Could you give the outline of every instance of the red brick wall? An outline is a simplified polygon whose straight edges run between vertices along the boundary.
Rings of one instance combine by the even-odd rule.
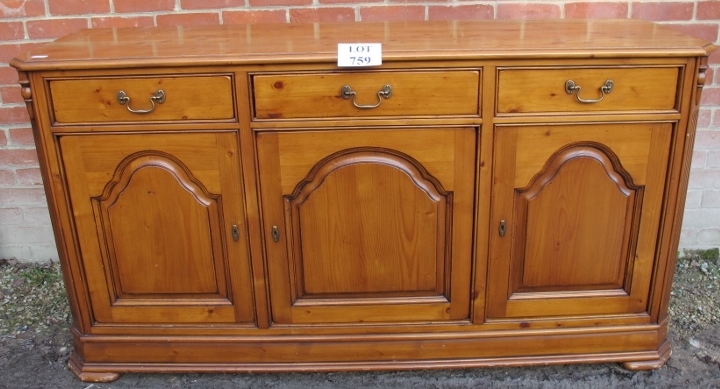
[[[19,92],[16,72],[6,64],[14,55],[36,45],[82,28],[187,24],[211,24],[332,21],[336,22],[451,19],[564,18],[638,18],[658,21],[710,41],[719,41],[720,0],[595,1],[549,0],[526,1],[438,0],[0,0],[0,257],[16,257],[21,260],[44,260],[57,257],[52,236],[27,114]],[[687,248],[720,247],[720,70],[720,52],[711,57],[711,68],[704,94],[689,190],[681,246]]]

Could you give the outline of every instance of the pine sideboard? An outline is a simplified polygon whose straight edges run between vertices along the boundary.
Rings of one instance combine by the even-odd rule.
[[[82,381],[112,381],[125,372],[242,372],[371,370],[471,367],[617,361],[632,370],[657,368],[670,357],[667,314],[701,93],[713,45],[645,21],[556,20],[552,21],[457,21],[384,23],[188,26],[81,30],[13,60],[30,115],[73,318],[74,351],[68,365]],[[382,44],[382,65],[368,67],[338,67],[338,44]]]

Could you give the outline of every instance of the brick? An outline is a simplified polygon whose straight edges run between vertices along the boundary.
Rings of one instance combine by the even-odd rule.
[[[18,84],[18,74],[16,70],[8,65],[0,65],[0,84],[6,84],[4,85],[13,84]]]
[[[696,18],[699,20],[715,20],[720,19],[720,2],[715,0],[713,1],[701,1],[697,3],[697,7]]]
[[[708,63],[711,65],[716,65],[720,64],[720,50],[716,50],[711,53],[708,59]],[[714,39],[709,40],[714,42]],[[718,78],[720,78],[720,75],[718,75]]]
[[[692,228],[713,228],[717,226],[717,221],[720,220],[720,209],[700,209],[696,210],[686,210],[685,212],[683,225]]]
[[[696,209],[700,208],[702,202],[703,196],[703,191],[699,190],[688,190],[685,205],[685,209]]]
[[[699,23],[694,23],[666,24],[664,26],[675,30],[704,40],[708,42],[715,42],[718,38],[719,27],[717,23]],[[720,57],[718,57],[716,63],[720,63]],[[713,57],[711,54],[710,63],[712,63]],[[714,54],[718,53],[717,49]]]
[[[704,190],[702,192],[701,207],[706,208],[720,208],[720,190]]]
[[[4,86],[0,87],[0,96],[3,104],[21,104],[25,102],[20,92],[20,85],[11,85],[9,86]]]
[[[388,21],[419,20],[424,20],[425,16],[425,7],[408,5],[409,6],[387,6],[365,7],[360,8],[360,20],[373,22],[380,21]]]
[[[356,0],[318,0],[319,5],[320,4],[344,4],[355,5],[360,2]],[[372,3],[382,3],[385,1],[383,0],[363,0],[361,1],[363,4]],[[390,0],[390,2],[397,2],[397,0]]]
[[[207,9],[216,8],[239,7],[245,7],[245,0],[181,0],[180,5],[182,9]]]
[[[4,123],[7,124],[29,123],[29,116],[26,107],[22,106],[15,106],[13,107],[0,107],[0,124]]]
[[[499,4],[497,7],[497,19],[541,19],[560,18],[561,14],[561,10],[559,5],[553,4],[516,3],[510,4]]]
[[[294,23],[303,22],[355,22],[355,13],[352,8],[336,7],[331,8],[312,8],[290,9],[290,21]]]
[[[9,136],[10,144],[17,146],[34,146],[35,144],[31,128],[14,128],[9,130]]]
[[[46,243],[53,235],[51,226],[0,226],[0,241],[7,242],[12,242],[16,244]]]
[[[22,209],[18,208],[0,208],[0,225],[6,225],[21,224],[24,220],[23,213]]]
[[[51,222],[49,211],[47,207],[39,207],[35,208],[27,208],[23,209],[22,213],[24,222],[30,224],[50,224]]]
[[[0,22],[0,40],[4,41],[19,40],[23,39],[25,35],[24,31],[23,22]]]
[[[13,58],[26,53],[34,48],[41,46],[44,43],[12,43],[10,44],[0,44],[0,62],[9,62]],[[16,73],[15,78],[15,82],[11,83],[16,83],[18,79]],[[16,70],[12,69],[14,72],[18,72]]]
[[[694,6],[693,2],[659,2],[632,2],[631,15],[632,18],[648,20],[660,21],[691,20],[693,16]]]
[[[43,182],[39,168],[31,168],[29,169],[17,169],[15,173],[16,175],[18,185],[23,186],[42,186]]]
[[[6,146],[8,142],[7,136],[5,131],[1,129],[0,130],[0,146]]]
[[[19,166],[34,167],[38,166],[39,162],[37,157],[37,153],[35,149],[0,149],[0,166]]]
[[[43,0],[3,0],[0,4],[0,19],[21,18],[44,16],[45,14],[45,5]]]
[[[712,67],[709,67],[706,71],[706,78],[705,85],[719,85],[718,80],[715,79],[716,69]]]
[[[428,13],[428,20],[450,20],[473,19],[477,20],[484,19],[494,19],[494,8],[490,5],[483,5],[479,4],[477,5],[440,6],[429,6]]]
[[[46,237],[50,243],[48,244],[34,244],[29,247],[29,256],[25,257],[28,261],[42,263],[46,263],[50,261],[57,262],[59,257],[56,246],[54,242],[54,236],[51,235]]]
[[[706,164],[706,168],[720,168],[720,150],[713,150],[708,152],[707,157]]]
[[[74,15],[97,14],[104,14],[110,12],[110,7],[109,0],[46,0],[48,4],[50,15]]]
[[[716,106],[720,105],[720,87],[711,87],[705,86],[703,89],[701,99],[701,104],[705,106],[715,105]]]
[[[716,128],[720,128],[720,110],[715,110],[713,122],[713,124]]]
[[[88,23],[87,19],[77,18],[72,19],[52,19],[32,21],[27,22],[28,35],[31,39],[56,38],[79,30],[88,28]]]
[[[694,229],[685,228],[683,223],[683,227],[681,232],[680,239],[679,249],[695,247],[697,244],[697,236],[698,230]]]
[[[249,0],[249,5],[252,7],[278,6],[292,6],[311,5],[313,2],[313,0]]]
[[[617,2],[579,2],[577,3],[569,3],[565,5],[565,18],[627,18],[629,11],[629,7],[627,3]]]
[[[14,186],[15,184],[15,176],[12,170],[4,169],[0,169],[0,186],[7,187]]]
[[[20,246],[16,245],[4,244],[0,246],[0,258],[13,258],[18,259],[24,262],[33,262],[30,258],[30,248],[26,245]]]
[[[705,130],[696,132],[695,150],[704,150],[713,149],[715,150],[720,149],[720,131]]]
[[[215,12],[209,13],[188,13],[174,14],[156,15],[156,25],[159,26],[193,25],[219,25],[219,13]]]
[[[172,11],[175,7],[175,0],[113,0],[115,14],[116,13],[152,12],[157,11]]]
[[[47,203],[44,190],[41,188],[0,188],[0,204],[7,207],[31,205],[32,206],[46,206]]]
[[[0,62],[9,62],[13,58],[19,55],[23,51],[20,44],[0,44]],[[17,81],[17,76],[16,79]]]
[[[703,245],[709,248],[712,247],[717,247],[720,243],[720,228],[707,228],[699,231],[697,238],[698,244]]]
[[[27,245],[21,246],[16,245],[12,245],[8,243],[0,246],[0,258],[13,258],[18,260],[22,262],[37,262],[30,257],[30,249]]]
[[[450,0],[388,0],[388,3],[439,3],[444,3],[452,1]]]
[[[222,14],[223,24],[243,24],[248,23],[252,24],[263,23],[273,23],[275,22],[282,23],[287,21],[287,12],[284,10],[254,10],[250,11],[224,11]]]
[[[688,185],[689,189],[720,189],[720,170],[693,170],[690,174],[689,184]]]
[[[711,125],[712,121],[712,110],[705,108],[701,107],[699,112],[697,124],[698,128],[703,128],[708,127]]]
[[[95,17],[91,18],[91,22],[92,28],[126,27],[149,27],[154,26],[154,18],[151,16],[141,16],[123,17],[120,16],[116,17]]]
[[[706,164],[707,156],[707,151],[703,150],[694,150],[693,153],[691,164],[691,168],[694,169],[700,169],[705,168]]]

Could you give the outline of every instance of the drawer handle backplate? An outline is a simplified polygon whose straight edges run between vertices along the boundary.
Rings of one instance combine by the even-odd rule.
[[[357,104],[356,99],[357,93],[348,85],[344,85],[341,89],[341,95],[345,100],[352,98],[352,102],[354,106],[360,109],[368,109],[377,108],[382,103],[382,99],[390,99],[392,95],[392,87],[389,85],[384,85],[381,90],[377,92],[378,100],[377,104],[371,105],[361,105]]]
[[[612,90],[614,86],[613,80],[606,80],[603,86],[600,87],[601,96],[597,99],[584,99],[580,97],[581,86],[575,84],[574,80],[567,80],[565,86],[565,90],[567,94],[572,94],[577,91],[576,98],[579,102],[587,104],[593,103],[597,103],[603,100],[606,94],[609,94]]]
[[[122,105],[126,105],[127,110],[133,113],[140,114],[144,114],[152,112],[155,109],[156,105],[155,103],[162,104],[165,100],[165,92],[159,88],[150,98],[151,106],[149,109],[141,110],[143,109],[132,109],[130,106],[130,98],[125,91],[121,90],[117,92],[117,99],[118,103]]]

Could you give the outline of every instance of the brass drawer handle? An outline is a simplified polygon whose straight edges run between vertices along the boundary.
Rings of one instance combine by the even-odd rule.
[[[609,94],[612,90],[614,86],[614,82],[611,80],[606,80],[603,86],[600,87],[601,96],[597,99],[582,99],[580,96],[581,87],[575,84],[574,80],[567,80],[565,86],[565,90],[567,94],[573,94],[576,90],[576,98],[579,102],[587,104],[593,103],[597,103],[603,100],[606,94]]]
[[[117,92],[117,99],[118,103],[122,105],[126,105],[127,110],[133,113],[140,114],[144,114],[152,112],[156,107],[155,103],[162,104],[165,100],[165,94],[163,90],[159,89],[150,97],[151,107],[148,109],[143,110],[139,109],[132,109],[130,106],[130,98],[125,91],[121,90]]]
[[[361,105],[357,104],[356,99],[357,94],[352,89],[349,85],[344,85],[341,89],[341,95],[345,100],[352,98],[352,102],[354,106],[360,109],[368,109],[377,108],[381,103],[383,98],[387,99],[391,98],[392,94],[392,87],[389,85],[384,85],[381,90],[377,92],[378,100],[377,104],[371,105]]]

